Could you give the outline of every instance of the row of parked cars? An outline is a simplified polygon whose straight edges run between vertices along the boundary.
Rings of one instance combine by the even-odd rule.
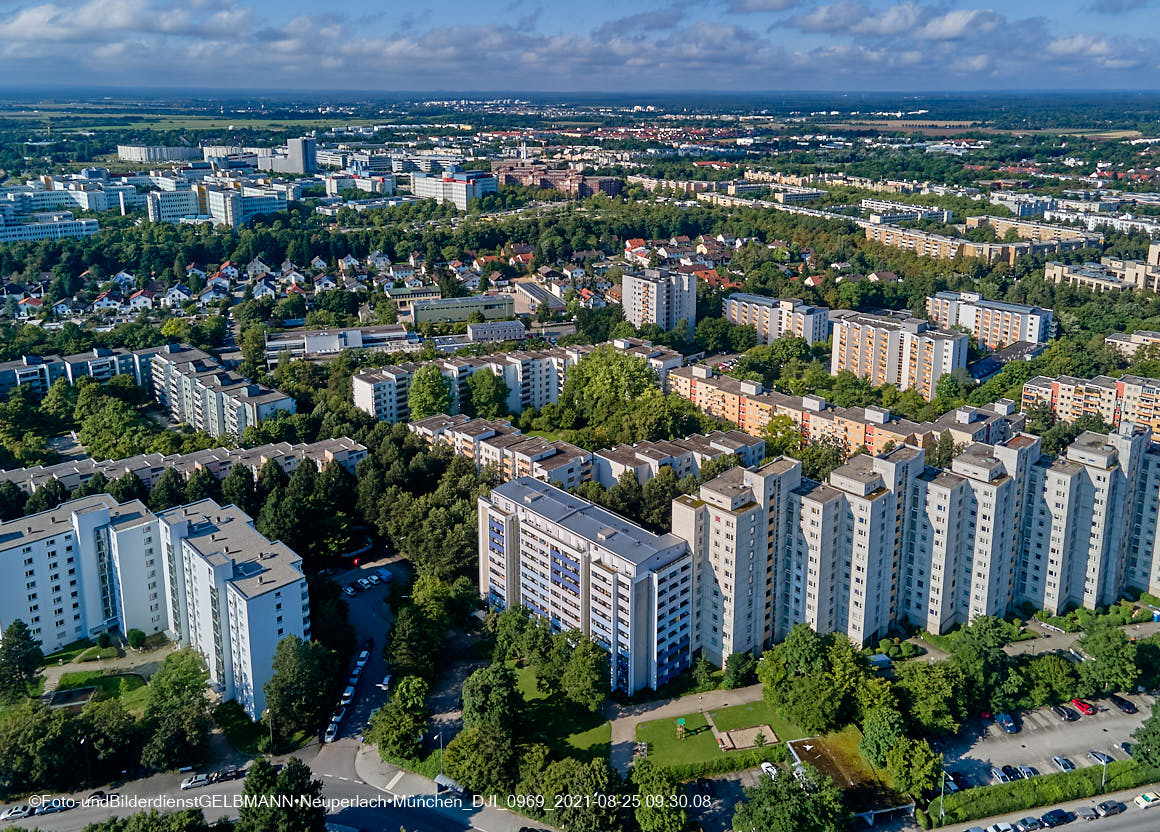
[[[342,587],[343,593],[349,597],[354,597],[363,591],[369,590],[374,586],[381,584],[388,584],[392,582],[393,578],[391,573],[387,568],[383,567],[376,570]]]
[[[1036,830],[1056,828],[1077,820],[1089,821],[1120,814],[1128,809],[1124,803],[1114,800],[1106,800],[1094,806],[1080,806],[1073,812],[1060,809],[1051,810],[1040,817],[1026,817],[1012,824],[1003,822],[993,824],[985,828],[976,826],[968,828],[965,832],[1032,832]],[[1148,808],[1160,804],[1160,794],[1153,792],[1147,792],[1136,797],[1133,802],[1139,808]]]
[[[1051,705],[1051,712],[1063,722],[1072,722],[1078,720],[1081,715],[1086,716],[1094,715],[1098,710],[1097,706],[1081,698],[1073,698],[1066,704]],[[1138,712],[1136,705],[1118,694],[1110,694],[1106,699],[1111,705],[1125,714],[1132,715]],[[1010,734],[1015,734],[1019,732],[1019,727],[1015,721],[1008,713],[995,713],[994,719],[1004,732]]]
[[[180,790],[196,789],[216,783],[239,779],[245,776],[244,769],[237,767],[232,767],[214,772],[194,774],[182,780],[180,784]]]
[[[374,641],[369,638],[363,642],[361,651],[356,658],[346,685],[340,697],[338,705],[323,736],[324,742],[333,742],[337,737],[346,714],[347,707],[352,704],[364,669],[370,659],[370,651],[373,647]],[[389,683],[389,676],[383,681]]]
[[[114,796],[98,789],[83,799],[59,798],[45,801],[35,807],[29,804],[21,804],[10,807],[0,813],[0,821],[13,821],[33,816],[47,815],[69,810],[81,806],[101,805],[108,802]]]

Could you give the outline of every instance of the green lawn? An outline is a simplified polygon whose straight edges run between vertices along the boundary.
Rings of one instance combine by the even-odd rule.
[[[239,704],[232,700],[218,705],[213,711],[214,720],[223,731],[231,745],[235,748],[249,754],[256,754],[258,750],[258,742],[266,733],[266,729],[259,723],[252,721]]]
[[[82,639],[65,646],[59,651],[48,655],[43,658],[41,662],[41,666],[49,666],[56,665],[61,662],[66,663],[71,662],[88,649],[93,646],[93,642],[88,639]]]
[[[518,688],[525,701],[530,725],[535,726],[533,739],[544,742],[555,752],[562,756],[570,756],[585,760],[609,756],[611,745],[611,726],[601,715],[568,705],[558,697],[551,698],[536,687],[535,676],[529,667],[514,668],[517,678]]]
[[[636,741],[650,743],[650,758],[662,765],[702,762],[722,757],[724,753],[720,750],[713,733],[703,715],[697,712],[680,717],[654,720],[641,723],[637,726]],[[686,736],[678,740],[677,727],[679,718],[685,718]]]
[[[28,699],[38,698],[42,694],[45,680],[42,676],[37,676],[29,690],[29,694],[27,698],[11,704],[0,704],[0,723],[6,718],[9,712],[23,704]]]
[[[711,711],[714,722],[720,731],[731,731],[766,724],[770,725],[780,742],[785,742],[806,736],[802,729],[777,714],[764,701],[760,701],[732,706]]]
[[[148,688],[144,678],[136,674],[108,674],[95,670],[63,673],[57,690],[65,690],[88,687],[96,688],[95,696],[99,699],[120,698],[122,703],[128,710],[143,713],[148,697]],[[124,681],[124,690],[121,689]]]
[[[118,648],[112,646],[105,648],[94,646],[82,652],[76,657],[76,661],[81,662],[91,662],[106,659],[117,658],[120,654]]]

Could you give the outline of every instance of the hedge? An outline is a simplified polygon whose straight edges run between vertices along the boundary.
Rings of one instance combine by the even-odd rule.
[[[781,763],[787,759],[787,752],[783,744],[776,744],[744,751],[723,753],[720,757],[700,762],[657,765],[679,781],[686,781],[704,776],[731,772],[759,766],[762,762]]]
[[[1008,783],[969,789],[945,796],[945,824],[970,821],[993,816],[1017,812],[1142,786],[1160,780],[1160,769],[1144,765],[1134,760],[1121,760],[1107,764],[1107,782],[1105,788],[1101,788],[1103,767],[1097,765],[1069,772],[1037,776]],[[935,798],[927,809],[927,814],[932,825],[939,826],[939,799]]]

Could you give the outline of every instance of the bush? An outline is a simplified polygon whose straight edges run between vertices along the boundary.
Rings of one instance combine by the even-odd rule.
[[[665,765],[656,765],[679,781],[688,781],[699,777],[741,770],[759,766],[761,762],[781,763],[787,759],[787,752],[783,744],[778,744],[744,751],[723,753],[720,757],[706,761]]]
[[[929,818],[922,808],[915,808],[915,819],[917,824],[924,830],[930,829],[931,825],[931,822]]]
[[[96,642],[97,646],[102,649],[105,649],[111,646],[111,636],[106,632],[101,632],[97,637]]]
[[[129,630],[126,636],[128,644],[133,650],[140,650],[145,646],[147,638],[146,634],[142,631],[134,628]]]
[[[1101,790],[1102,766],[1093,766],[1066,773],[1043,775],[1010,783],[975,788],[945,796],[945,823],[950,824],[1032,809],[1038,807],[1134,788],[1160,780],[1160,769],[1143,765],[1133,760],[1111,762],[1107,767],[1107,785]],[[930,822],[936,826],[939,812],[939,799],[934,799],[927,810]]]

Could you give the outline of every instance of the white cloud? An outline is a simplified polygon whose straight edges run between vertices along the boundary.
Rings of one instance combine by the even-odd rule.
[[[923,39],[940,40],[954,40],[974,32],[991,32],[1002,22],[1002,18],[992,10],[968,9],[960,9],[951,11],[931,19],[915,32],[915,36]]]

